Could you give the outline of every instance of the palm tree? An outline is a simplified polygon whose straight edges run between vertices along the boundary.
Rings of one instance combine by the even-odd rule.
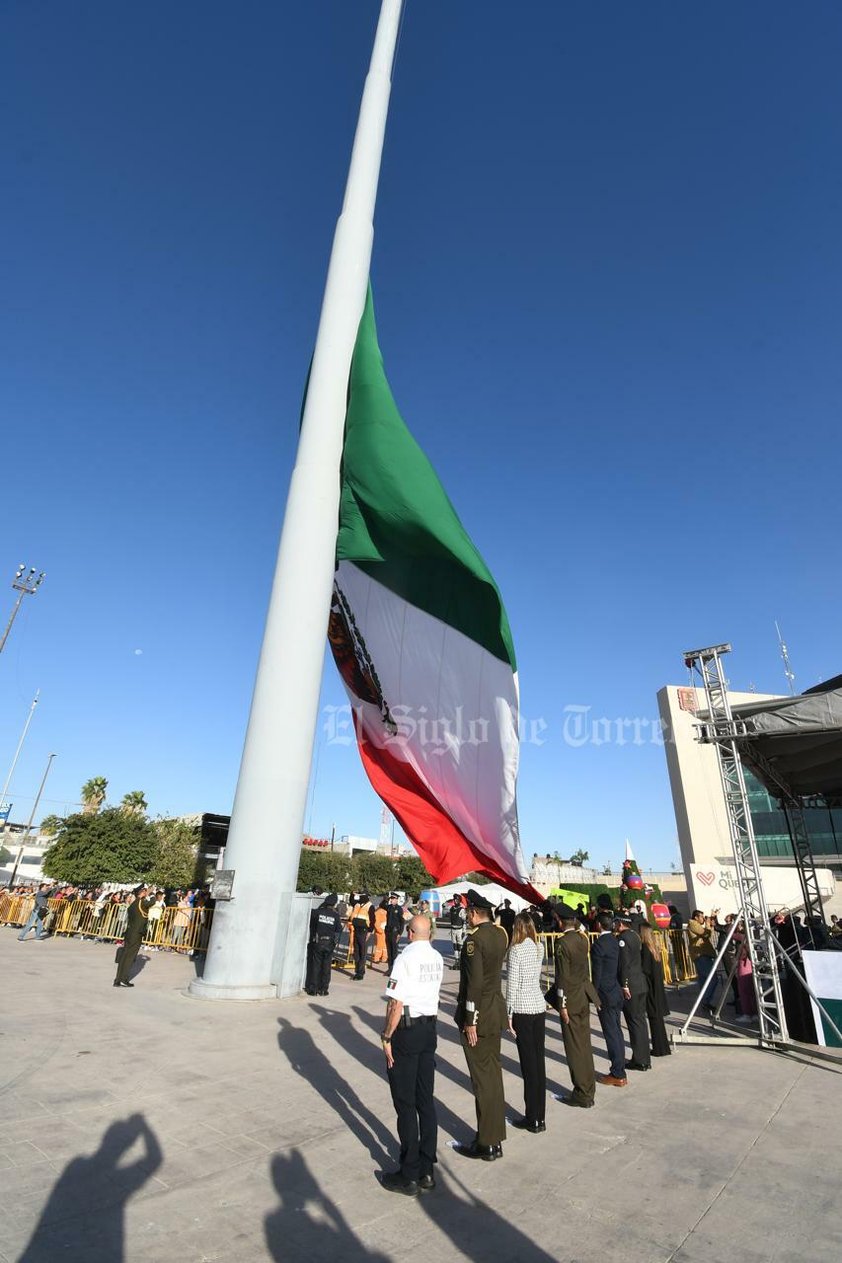
[[[146,812],[148,804],[143,791],[136,790],[125,793],[121,801],[121,810],[131,814],[143,815]]]
[[[43,837],[53,836],[58,833],[64,823],[63,819],[54,814],[51,814],[44,817],[41,822],[39,832]]]
[[[84,814],[96,814],[105,800],[108,781],[104,776],[95,776],[86,781],[81,790]]]

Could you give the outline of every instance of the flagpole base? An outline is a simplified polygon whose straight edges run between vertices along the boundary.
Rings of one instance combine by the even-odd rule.
[[[250,1001],[276,1000],[279,992],[274,984],[259,985],[231,985],[207,983],[202,979],[196,978],[189,984],[186,994],[191,997],[206,1000]]]

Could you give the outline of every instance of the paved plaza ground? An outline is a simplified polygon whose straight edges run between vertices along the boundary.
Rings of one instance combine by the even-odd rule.
[[[124,1263],[330,1259],[376,1263],[406,1259],[593,1263],[703,1263],[838,1258],[842,1244],[838,1201],[842,1163],[842,1067],[745,1048],[682,1047],[622,1089],[598,1088],[596,1109],[574,1111],[550,1100],[546,1135],[510,1133],[503,1160],[489,1164],[461,1159],[446,1144],[473,1134],[473,1102],[452,1016],[456,974],[447,970],[437,1080],[441,1137],[437,1190],[415,1200],[385,1193],[374,1177],[396,1163],[394,1118],[378,1038],[383,1016],[383,975],[370,973],[362,984],[337,975],[328,998],[245,1004],[204,1002],[184,995],[194,967],[182,956],[151,954],[131,991],[111,988],[115,947],[73,940],[18,943],[15,929],[0,928],[0,1258],[11,1263]],[[569,1086],[557,1019],[548,1022],[548,1073],[553,1093]],[[523,1105],[514,1040],[504,1044],[505,1088],[511,1115]],[[598,1070],[606,1068],[602,1040],[595,1037]]]

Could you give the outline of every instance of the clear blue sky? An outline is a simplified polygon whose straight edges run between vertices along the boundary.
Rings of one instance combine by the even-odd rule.
[[[785,689],[773,622],[781,621],[801,688],[841,671],[838,482],[842,393],[842,101],[840,5],[779,3],[485,5],[409,0],[396,69],[376,225],[373,276],[381,341],[394,393],[500,584],[516,638],[525,718],[545,721],[544,744],[524,746],[519,803],[525,852],[584,849],[616,864],[628,835],[643,866],[669,865],[678,852],[663,751],[656,745],[565,743],[565,707],[590,706],[590,718],[655,719],[657,687],[685,680],[681,650],[729,638],[733,686]],[[22,613],[0,662],[0,770],[4,775],[36,687],[43,698],[13,785],[14,817],[25,819],[49,751],[57,753],[44,811],[68,808],[87,776],[106,774],[112,799],[142,787],[154,812],[230,811],[306,376],[377,8],[374,0],[322,0],[308,4],[80,0],[74,4],[7,3],[2,14],[3,189],[0,407],[7,446],[0,593],[20,560],[48,571],[43,588]],[[322,737],[308,821],[314,832],[378,833],[379,807],[352,750]],[[324,704],[344,700],[329,664]]]

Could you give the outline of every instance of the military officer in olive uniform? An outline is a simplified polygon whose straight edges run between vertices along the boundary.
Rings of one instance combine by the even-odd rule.
[[[133,987],[134,983],[129,980],[129,975],[147,929],[148,910],[154,900],[154,894],[150,896],[146,885],[140,885],[134,891],[134,900],[129,907],[123,945],[120,951],[117,973],[113,983],[114,987]]]
[[[563,1101],[567,1105],[588,1108],[593,1106],[595,1094],[595,1073],[590,1028],[590,1002],[599,1008],[599,997],[589,977],[589,941],[587,935],[578,931],[575,911],[563,903],[557,911],[561,922],[562,934],[557,942],[555,952],[555,975],[566,1058],[573,1085],[572,1093]]]
[[[493,924],[493,906],[473,889],[466,894],[466,915],[468,930],[461,953],[460,981],[455,1019],[462,1033],[462,1042],[474,1092],[477,1118],[477,1136],[471,1145],[454,1145],[454,1151],[464,1156],[490,1161],[502,1156],[502,1142],[505,1137],[505,1106],[500,1056],[502,1031],[508,1027],[507,1009],[501,988],[501,971],[508,947],[508,938],[503,927]]]

